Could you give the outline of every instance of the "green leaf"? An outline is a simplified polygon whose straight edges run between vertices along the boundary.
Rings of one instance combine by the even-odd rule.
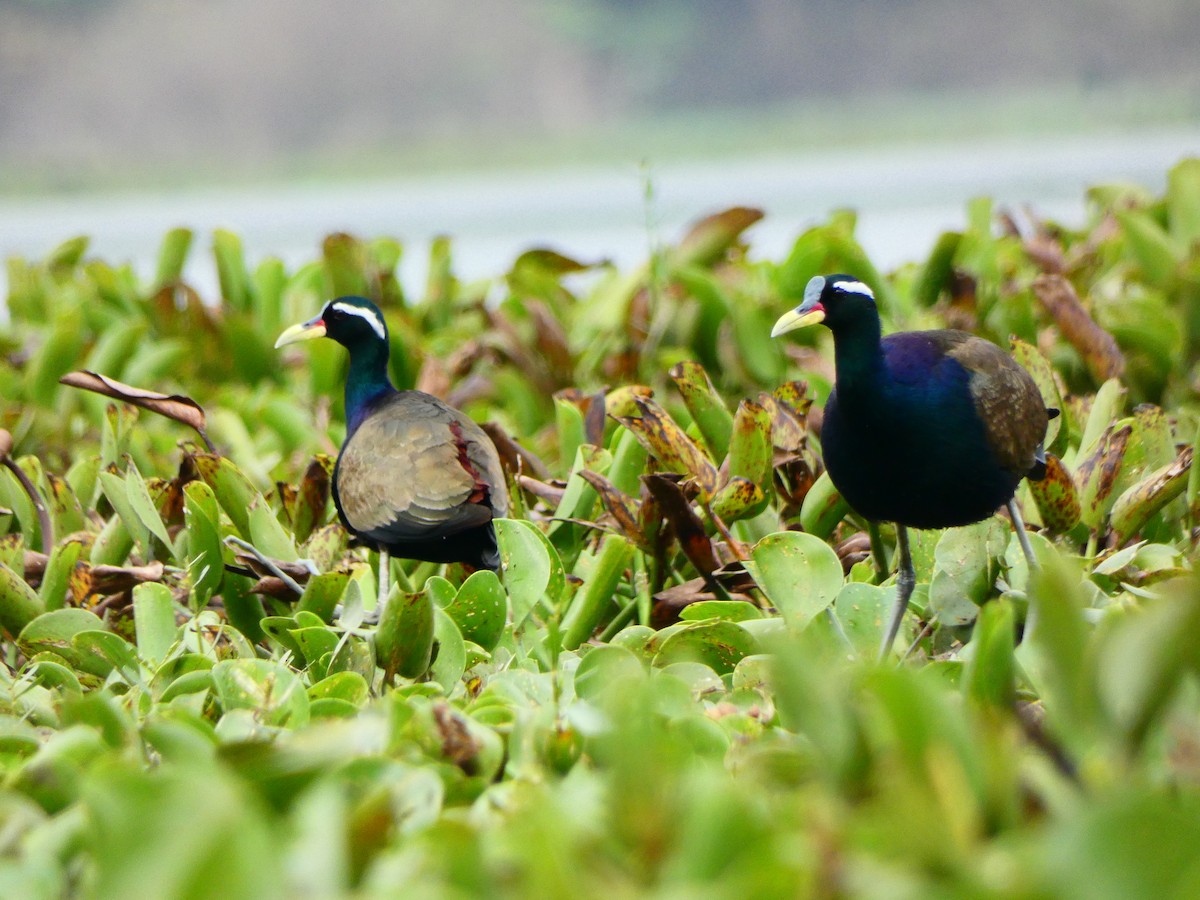
[[[652,661],[657,668],[681,662],[700,662],[719,674],[731,673],[741,658],[761,652],[758,643],[745,629],[732,622],[715,622],[711,623],[700,623],[678,630],[661,643]]]
[[[730,439],[734,426],[734,419],[729,412],[724,401],[717,393],[707,373],[699,363],[689,361],[676,364],[671,370],[670,374],[713,459],[720,460],[729,452]]]
[[[11,635],[19,634],[44,611],[43,601],[31,587],[15,572],[0,562],[0,626]]]
[[[143,583],[133,588],[133,601],[134,621],[138,652],[143,659],[153,665],[162,661],[176,641],[178,629],[176,625],[173,599],[170,590],[164,585],[156,583]]]
[[[409,593],[393,591],[385,606],[379,623],[373,635],[376,660],[390,681],[396,674],[406,678],[417,678],[429,670],[434,640],[434,605],[428,591]]]
[[[508,598],[497,575],[489,570],[480,570],[471,574],[459,589],[452,601],[444,606],[445,611],[456,624],[465,640],[472,641],[488,651],[494,649],[503,634],[508,612]]]
[[[938,542],[935,552],[935,566],[929,589],[930,610],[941,624],[953,627],[970,624],[978,616],[978,609],[991,592],[999,571],[999,562],[1008,543],[1009,526],[1000,519],[993,517],[982,522],[959,528],[948,529]]]
[[[841,561],[830,546],[812,534],[788,531],[769,535],[758,542],[751,551],[751,559],[746,562],[746,567],[773,606],[777,608],[792,629],[802,629],[833,602],[843,584]]]
[[[246,710],[254,713],[258,721],[267,725],[296,727],[305,724],[309,717],[309,701],[299,677],[288,669],[274,662],[258,659],[235,659],[219,661],[212,669],[212,677],[219,701],[226,714],[238,710]]]
[[[548,596],[553,603],[561,596],[565,578],[561,561],[556,550],[534,524],[525,520],[499,519],[494,521],[502,564],[502,579],[511,603],[514,629],[521,626],[543,596]]]

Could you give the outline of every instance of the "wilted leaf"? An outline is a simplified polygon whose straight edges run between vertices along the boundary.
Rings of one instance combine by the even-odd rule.
[[[635,397],[634,402],[640,414],[636,416],[617,416],[617,420],[634,433],[647,449],[668,470],[694,479],[704,498],[710,497],[717,487],[718,475],[716,468],[710,459],[674,421],[665,410],[652,400]]]
[[[655,474],[643,476],[643,481],[666,517],[685,555],[702,575],[709,576],[720,564],[702,522],[695,512],[679,484],[667,476]]]
[[[724,458],[729,449],[733,420],[724,401],[717,393],[705,369],[698,362],[686,361],[675,365],[669,373],[695,422],[713,459],[719,460]]]
[[[1048,453],[1046,457],[1046,476],[1038,481],[1028,481],[1030,489],[1043,523],[1052,533],[1066,533],[1079,522],[1081,509],[1078,493],[1074,479],[1058,457]]]
[[[1183,448],[1176,460],[1161,468],[1130,487],[1114,502],[1110,516],[1110,524],[1119,545],[1131,539],[1151,517],[1173,499],[1183,493],[1193,461],[1193,448],[1189,446]]]
[[[1096,323],[1083,306],[1070,281],[1060,275],[1042,274],[1033,281],[1033,291],[1054,319],[1064,336],[1079,352],[1096,382],[1101,383],[1111,378],[1120,378],[1125,369],[1125,360],[1113,337]]]
[[[762,210],[744,207],[734,207],[706,217],[695,223],[673,251],[670,258],[671,264],[676,267],[696,265],[707,266],[717,261],[738,239],[745,230],[763,218]]]
[[[62,384],[95,392],[151,411],[184,424],[196,430],[210,451],[216,452],[206,433],[206,416],[201,406],[190,398],[182,395],[170,395],[144,389],[125,384],[102,374],[90,371],[78,371],[65,374],[59,380]]]

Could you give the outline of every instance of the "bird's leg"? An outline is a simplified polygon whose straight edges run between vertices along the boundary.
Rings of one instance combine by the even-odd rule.
[[[390,593],[390,555],[387,548],[381,547],[379,551],[379,582],[377,602],[377,607],[381,613]]]
[[[1025,527],[1016,498],[1014,497],[1007,502],[1007,509],[1021,547],[1031,570],[1037,568],[1037,562],[1030,542]]]
[[[1027,561],[1031,578],[1038,565],[1025,529],[1024,523],[1015,497],[1008,501],[1007,508],[1021,547]],[[1024,626],[1024,634],[1032,634],[1037,621],[1037,607],[1031,602],[1028,609]]]
[[[885,660],[889,654],[898,632],[915,586],[915,576],[910,551],[906,526],[896,524],[898,560],[897,567],[897,595],[880,649],[880,661]]]

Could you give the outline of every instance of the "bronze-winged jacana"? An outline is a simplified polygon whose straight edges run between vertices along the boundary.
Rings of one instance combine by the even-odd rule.
[[[897,333],[883,338],[874,293],[865,283],[847,274],[814,276],[807,284],[801,304],[775,322],[772,337],[822,321],[834,334],[836,383],[826,403],[820,437],[824,463],[835,487],[855,512],[873,522],[888,521],[896,523],[898,556],[897,597],[882,640],[881,659],[891,650],[915,583],[906,527],[939,529],[982,521],[1006,503],[1022,548],[1032,565],[1033,555],[1014,496],[1021,478],[1041,479],[1046,471],[1042,445],[1050,415],[1031,376],[995,344],[962,331],[942,330]]]
[[[415,390],[397,391],[388,375],[389,349],[388,332],[381,310],[366,298],[349,296],[331,300],[317,317],[284,330],[274,346],[323,337],[334,339],[349,351],[349,369],[345,385],[346,434],[333,474],[333,498],[341,522],[363,544],[380,552],[380,603],[386,599],[389,555],[435,562],[461,562],[476,568],[498,569],[500,561],[492,519],[507,515],[508,499],[505,477],[492,441],[473,420],[432,395]]]

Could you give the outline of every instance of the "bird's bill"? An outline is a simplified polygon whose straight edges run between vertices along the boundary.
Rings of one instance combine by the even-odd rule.
[[[319,316],[306,322],[294,325],[288,328],[280,334],[274,346],[278,348],[288,344],[320,338],[326,336],[326,329],[324,321]]]
[[[771,337],[777,337],[787,332],[822,322],[825,317],[825,308],[818,304],[808,309],[798,308],[788,311],[779,318],[772,329]]]

